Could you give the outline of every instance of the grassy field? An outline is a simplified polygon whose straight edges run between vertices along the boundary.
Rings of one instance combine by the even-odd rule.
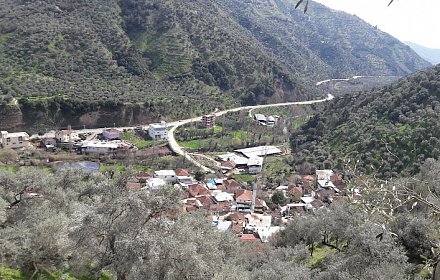
[[[15,165],[11,165],[13,166],[4,166],[0,167],[0,170],[10,170],[14,172],[16,172],[17,168],[17,166]]]
[[[129,142],[131,143],[137,147],[139,149],[149,148],[153,147],[153,140],[133,140]]]
[[[318,243],[313,252],[313,256],[309,259],[309,263],[310,268],[315,269],[315,268],[318,269],[320,268],[323,261],[329,253],[336,252],[336,250],[324,245]]]

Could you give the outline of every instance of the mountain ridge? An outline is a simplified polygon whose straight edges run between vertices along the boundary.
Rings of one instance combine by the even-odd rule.
[[[125,104],[141,104],[152,120],[158,120],[166,115],[169,120],[184,116],[198,115],[215,110],[235,106],[307,100],[326,96],[326,91],[315,86],[316,80],[361,74],[406,75],[430,65],[410,50],[399,44],[395,39],[349,15],[334,12],[316,3],[311,4],[308,15],[294,9],[294,0],[249,1],[224,0],[220,1],[182,0],[158,1],[122,0],[98,1],[49,0],[44,2],[7,0],[0,14],[0,95],[4,105],[14,98],[18,99],[22,110],[32,110],[24,113],[31,116],[33,110],[41,110],[59,123],[81,124],[81,115],[105,108],[121,107]],[[352,27],[367,29],[365,40],[358,40],[360,30],[354,30],[350,44],[337,42],[340,35],[351,31],[342,23],[347,19],[353,20]],[[370,37],[377,33],[381,36],[375,40]],[[68,116],[60,107],[71,110]],[[341,17],[334,20],[332,13]],[[36,125],[28,123],[25,127]]]
[[[424,59],[435,65],[440,63],[440,51],[439,49],[429,48],[412,42],[406,41],[402,42],[409,46]]]

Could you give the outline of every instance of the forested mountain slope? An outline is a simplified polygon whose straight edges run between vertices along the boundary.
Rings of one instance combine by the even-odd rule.
[[[145,0],[62,0],[34,1],[4,0],[0,13],[0,88],[5,104],[15,98],[34,110],[47,111],[55,120],[54,112],[71,112],[74,118],[68,120],[79,123],[81,114],[106,108],[110,110],[128,103],[139,103],[152,119],[165,115],[172,117],[200,113],[223,107],[237,105],[310,99],[326,95],[314,85],[317,80],[354,75],[406,75],[430,65],[409,48],[390,36],[370,26],[356,17],[333,11],[319,4],[312,4],[307,15],[294,8],[294,0],[248,1],[223,0],[219,1]]]
[[[396,176],[400,173],[406,174],[417,173],[422,162],[427,158],[433,158],[438,159],[440,155],[439,143],[440,139],[440,64],[430,70],[421,72],[378,90],[349,95],[337,99],[332,103],[321,113],[315,116],[291,138],[293,146],[297,153],[297,162],[300,166],[306,162],[317,163],[320,168],[343,168],[343,163],[341,159],[350,159],[359,160],[358,167],[361,171],[375,173],[384,177]]]

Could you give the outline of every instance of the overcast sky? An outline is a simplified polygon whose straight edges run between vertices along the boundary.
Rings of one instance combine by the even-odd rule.
[[[402,41],[409,41],[430,48],[440,49],[440,0],[396,0],[389,6],[387,6],[390,0],[314,0],[335,10],[341,10],[351,14],[354,14],[369,23],[383,31],[388,33]]]

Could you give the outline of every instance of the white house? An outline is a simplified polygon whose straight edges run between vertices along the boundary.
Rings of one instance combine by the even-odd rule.
[[[157,124],[150,124],[149,127],[149,134],[151,138],[158,140],[165,140],[167,139],[168,129],[167,123],[165,121],[161,121],[161,123]]]
[[[229,202],[233,202],[234,200],[232,195],[228,193],[220,191],[221,190],[214,190],[212,194],[216,201],[221,202],[225,202],[225,201]]]
[[[266,228],[270,228],[272,219],[272,216],[268,215],[252,213],[253,214],[249,214],[245,215],[245,216],[248,221],[247,228],[254,228],[259,227]]]
[[[1,131],[1,146],[4,148],[20,148],[27,147],[31,146],[30,142],[30,139],[29,135],[25,132],[9,133],[6,131]]]
[[[164,180],[164,181],[168,183],[179,180],[178,179],[178,177],[176,174],[174,170],[160,170],[154,172],[154,177],[156,178],[160,178]]]
[[[256,227],[256,230],[260,238],[261,242],[265,243],[270,241],[270,239],[273,235],[277,233],[284,228],[279,226],[272,226],[268,228],[260,227]]]
[[[248,173],[251,174],[257,174],[261,172],[263,163],[263,158],[261,157],[250,157],[247,164],[248,168]]]
[[[254,117],[255,120],[260,122],[260,124],[265,125],[267,121],[266,116],[262,114],[255,114]]]
[[[147,186],[149,190],[155,190],[162,186],[164,186],[168,183],[163,180],[164,179],[158,178],[148,178],[146,182],[146,186]]]
[[[339,189],[335,187],[335,186],[331,181],[327,180],[318,180],[318,183],[319,189],[333,189],[337,192],[339,192]]]
[[[65,143],[69,142],[70,140],[74,141],[80,139],[78,133],[77,133],[72,130],[63,130],[56,132],[55,137],[58,142]]]
[[[89,142],[82,146],[82,151],[86,153],[86,154],[93,153],[105,154],[114,152],[118,147],[118,143],[106,142],[101,142],[95,141],[93,142]]]
[[[104,129],[102,133],[104,138],[108,140],[119,139],[120,137],[120,131],[114,128],[109,128],[111,129]]]
[[[316,170],[317,180],[321,180],[330,181],[331,179],[330,177],[334,175],[334,172],[332,170],[326,169],[324,170]]]
[[[275,123],[275,118],[272,116],[268,116],[267,119],[267,125],[269,126],[273,126]]]

